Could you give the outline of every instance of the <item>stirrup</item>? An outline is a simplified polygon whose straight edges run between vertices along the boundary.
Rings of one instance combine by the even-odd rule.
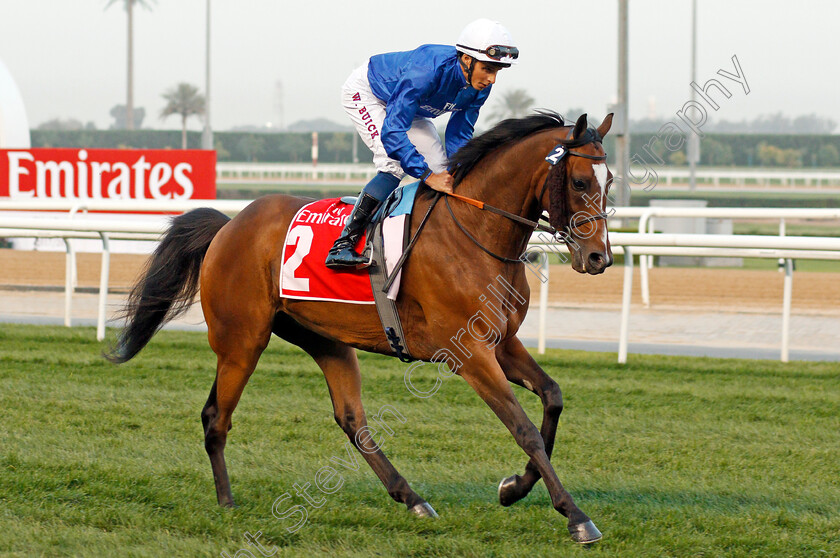
[[[337,250],[331,249],[327,256],[325,263],[326,267],[337,271],[351,269],[364,269],[369,267],[374,264],[372,251],[367,243],[361,254],[356,253],[352,244],[350,244]]]
[[[381,206],[382,202],[371,196],[363,191],[357,200],[352,212],[341,234],[328,253],[324,263],[326,267],[338,270],[349,268],[362,269],[373,265],[372,252],[368,242],[361,254],[356,253],[354,247],[368,225],[375,211]]]
[[[363,263],[355,265],[357,270],[365,269],[377,265],[373,258],[373,253],[372,248],[367,244],[363,252],[358,256],[362,258],[366,258],[366,261]]]

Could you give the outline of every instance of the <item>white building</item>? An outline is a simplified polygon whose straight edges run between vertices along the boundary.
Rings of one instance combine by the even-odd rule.
[[[31,148],[29,126],[23,101],[17,86],[10,72],[0,58],[0,148]]]

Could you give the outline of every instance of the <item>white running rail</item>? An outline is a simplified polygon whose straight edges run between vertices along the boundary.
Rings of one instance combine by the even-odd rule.
[[[781,360],[787,362],[789,358],[789,326],[793,272],[792,259],[819,259],[840,260],[840,238],[740,235],[714,235],[656,234],[649,232],[648,225],[653,217],[698,216],[713,217],[787,219],[796,218],[819,219],[840,219],[840,210],[807,209],[693,208],[621,208],[613,215],[617,218],[640,217],[640,233],[610,233],[610,241],[615,253],[625,253],[624,286],[618,355],[619,363],[626,363],[633,275],[633,256],[669,255],[755,257],[785,260]],[[54,200],[35,203],[31,201],[0,201],[0,237],[52,237],[65,239],[67,254],[65,324],[70,325],[71,298],[75,280],[75,255],[69,242],[70,238],[101,238],[103,245],[103,257],[100,279],[99,310],[96,339],[103,339],[105,331],[105,306],[107,295],[110,251],[109,241],[115,239],[149,240],[159,237],[168,226],[159,219],[134,221],[98,214],[79,215],[79,211],[139,211],[179,213],[198,207],[212,207],[229,214],[236,214],[250,204],[250,200],[139,201],[85,200]],[[541,262],[541,270],[545,278],[540,290],[539,351],[544,353],[548,289],[548,257]],[[46,216],[42,213],[29,216],[3,215],[3,210],[68,211],[66,215]],[[532,245],[545,245],[545,235],[535,235],[531,240]],[[552,245],[552,250],[565,250],[565,246]]]

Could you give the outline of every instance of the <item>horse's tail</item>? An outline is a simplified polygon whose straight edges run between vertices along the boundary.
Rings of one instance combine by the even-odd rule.
[[[126,319],[126,323],[116,342],[104,356],[113,363],[124,363],[135,356],[164,324],[184,313],[190,307],[199,287],[199,274],[202,262],[211,242],[218,232],[231,219],[219,211],[210,208],[199,208],[174,218],[170,227],[147,264],[139,280],[132,289],[120,316]]]

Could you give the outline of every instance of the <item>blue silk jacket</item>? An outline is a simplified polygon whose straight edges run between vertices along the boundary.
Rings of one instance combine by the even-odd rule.
[[[471,139],[480,108],[488,97],[492,86],[479,91],[468,85],[458,61],[458,53],[454,46],[436,45],[423,45],[411,51],[380,54],[371,57],[368,68],[368,78],[372,92],[386,104],[386,117],[383,124],[381,138],[389,157],[399,161],[406,173],[416,178],[423,178],[431,172],[425,160],[409,140],[407,133],[416,117],[433,118],[452,111],[445,133],[445,145],[447,156],[451,156]]]

